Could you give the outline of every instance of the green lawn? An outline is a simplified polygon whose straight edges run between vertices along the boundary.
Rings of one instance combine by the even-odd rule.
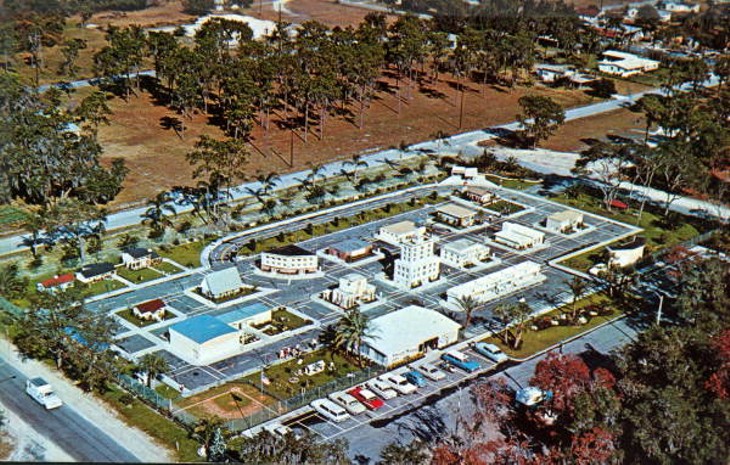
[[[300,393],[301,388],[311,389],[347,375],[349,373],[356,372],[361,370],[357,365],[340,354],[325,350],[321,350],[316,352],[305,355],[302,364],[298,366],[296,360],[273,366],[265,370],[266,377],[271,381],[268,386],[264,386],[264,390],[275,397],[281,399],[289,398]],[[302,367],[323,359],[328,366],[331,360],[335,365],[335,371],[326,370],[313,376],[296,376],[295,372]],[[260,373],[258,372],[245,378],[255,385],[260,385]]]
[[[7,205],[3,205],[5,206],[0,206],[0,226],[10,226],[17,225],[26,219],[27,215],[24,211],[15,207]]]
[[[195,241],[197,242],[188,243],[175,246],[161,248],[159,251],[160,256],[167,258],[189,268],[196,268],[201,266],[200,257],[202,251],[210,241]]]
[[[215,303],[219,304],[231,301],[254,293],[257,291],[255,287],[245,287],[238,291],[237,293],[220,298],[216,299],[206,296],[201,293],[200,288],[196,288],[192,290],[194,292],[202,297]]]
[[[201,460],[197,455],[198,443],[190,438],[186,430],[173,421],[166,418],[135,398],[128,404],[120,401],[126,393],[120,388],[114,386],[100,397],[117,410],[125,423],[133,427],[137,427],[151,436],[172,451],[178,462],[197,462]],[[176,444],[180,446],[176,453]]]
[[[112,279],[108,279],[97,282],[89,284],[76,284],[82,290],[82,294],[87,298],[95,296],[127,287],[119,281]]]
[[[485,178],[490,181],[505,188],[517,190],[523,190],[541,183],[543,180],[536,181],[517,179],[503,179],[499,177],[489,174],[485,174]]]
[[[164,261],[159,264],[155,265],[153,268],[163,274],[167,275],[171,275],[176,274],[182,271],[180,268],[170,263]]]
[[[145,320],[137,318],[133,313],[131,309],[126,309],[117,313],[118,316],[128,321],[134,325],[140,327],[146,327],[158,323],[156,320]],[[163,321],[175,317],[172,313],[166,311]]]
[[[311,323],[311,320],[306,320],[296,315],[285,310],[277,310],[272,313],[272,321],[264,332],[269,335],[279,334],[283,332],[297,329]]]
[[[591,329],[619,315],[619,310],[614,308],[613,315],[591,317],[587,324],[579,325],[552,326],[546,329],[534,331],[529,328],[533,322],[528,322],[521,347],[517,350],[505,345],[502,339],[496,335],[489,337],[484,341],[497,344],[503,351],[513,358],[525,358],[571,337]],[[583,308],[589,305],[596,305],[603,307],[611,304],[610,298],[602,294],[595,294],[576,302],[577,308]],[[538,318],[555,317],[571,310],[571,305],[566,305]]]
[[[500,213],[504,215],[509,215],[526,209],[522,206],[505,200],[500,200],[485,206],[490,210]]]
[[[117,274],[123,278],[133,283],[141,283],[152,280],[157,279],[162,277],[162,274],[153,269],[149,268],[145,268],[138,270],[131,270],[123,266],[118,268],[117,269]]]
[[[159,383],[155,388],[155,391],[163,397],[167,399],[172,399],[172,400],[176,399],[180,397],[180,392],[177,390],[163,383]]]

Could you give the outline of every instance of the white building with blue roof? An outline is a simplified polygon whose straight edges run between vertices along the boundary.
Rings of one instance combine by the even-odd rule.
[[[259,325],[267,323],[272,320],[272,311],[270,307],[260,302],[257,302],[250,305],[240,307],[222,314],[216,317],[224,323],[240,330],[244,329],[247,325]]]
[[[241,347],[239,331],[218,318],[210,315],[199,315],[182,321],[169,327],[170,348],[173,352],[192,364],[199,365],[206,365],[232,356],[241,352]]]

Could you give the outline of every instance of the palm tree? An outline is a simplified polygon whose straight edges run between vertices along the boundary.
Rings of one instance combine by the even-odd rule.
[[[348,166],[352,166],[352,171],[346,174],[346,176],[353,176],[351,181],[353,185],[356,185],[358,181],[358,172],[360,168],[366,168],[370,165],[364,160],[363,160],[361,155],[354,155],[352,160],[346,160],[343,164],[343,168]]]
[[[200,419],[193,428],[193,437],[201,442],[207,454],[215,436],[217,431],[220,432],[223,428],[223,420],[217,417],[212,417],[208,416]]]
[[[479,307],[480,303],[477,299],[470,295],[466,295],[457,299],[456,303],[458,310],[464,312],[465,316],[464,329],[466,330],[469,326],[471,322],[473,312]]]
[[[261,174],[257,175],[257,179],[261,185],[261,192],[265,195],[269,195],[273,191],[275,186],[281,182],[281,178],[280,175],[274,172],[271,172],[265,175]]]
[[[503,333],[503,340],[505,344],[510,345],[514,348],[518,349],[520,345],[524,331],[525,325],[531,312],[529,305],[522,300],[518,302],[510,304],[501,304],[496,307],[493,312],[494,316],[506,325],[512,324],[514,329],[514,333],[507,328]],[[512,343],[510,344],[510,338],[512,339]]]
[[[147,386],[151,387],[152,380],[158,376],[169,372],[171,368],[167,360],[158,353],[149,353],[142,356],[137,363],[137,368],[141,371],[147,373]]]
[[[588,283],[584,280],[578,276],[574,276],[571,280],[565,282],[568,286],[572,296],[571,311],[571,320],[575,321],[577,317],[577,301],[581,299],[588,289]]]
[[[43,243],[41,236],[41,232],[46,226],[46,222],[43,216],[36,212],[32,212],[28,211],[24,222],[22,228],[30,234],[23,237],[23,246],[29,247],[34,258],[37,258],[37,246]]]
[[[143,219],[142,222],[150,226],[152,230],[163,234],[166,227],[172,227],[172,221],[166,216],[166,212],[172,215],[176,215],[176,211],[174,207],[171,203],[171,198],[170,193],[166,191],[163,191],[158,193],[155,197],[148,202],[149,208],[141,215]]]
[[[363,340],[367,338],[372,340],[377,338],[372,327],[370,319],[356,308],[347,311],[345,315],[336,325],[336,333],[332,341],[335,348],[337,349],[356,353],[359,365],[362,366],[362,358],[360,350]]]

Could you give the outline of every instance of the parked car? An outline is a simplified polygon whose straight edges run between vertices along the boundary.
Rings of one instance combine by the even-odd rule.
[[[474,350],[478,353],[497,363],[501,363],[508,360],[508,356],[497,346],[493,344],[481,342],[477,342],[474,346]]]
[[[293,432],[290,428],[277,422],[266,425],[262,428],[267,431],[273,435],[283,437]]]
[[[387,383],[379,379],[374,379],[367,382],[365,386],[371,390],[380,397],[385,400],[388,400],[397,397],[398,394],[397,391],[392,388],[389,383]]]
[[[452,350],[442,355],[441,358],[445,361],[452,365],[469,373],[471,373],[479,369],[481,366],[478,362],[473,360],[469,360],[468,356],[458,351]]]
[[[334,422],[341,422],[346,420],[351,417],[344,408],[328,399],[317,399],[309,405],[318,413],[327,419]]]
[[[417,371],[414,370],[406,372],[403,376],[407,379],[406,380],[417,387],[423,387],[427,385],[426,379],[423,374]]]
[[[51,385],[42,378],[38,377],[26,380],[26,393],[30,396],[37,402],[42,405],[48,410],[49,410],[61,407],[64,404],[54,391]]]
[[[376,410],[383,407],[385,404],[383,400],[379,398],[371,391],[361,386],[358,386],[346,392],[356,399],[366,407],[370,410]]]
[[[378,378],[387,383],[400,394],[406,395],[412,393],[416,391],[417,387],[409,382],[402,376],[394,373],[390,373],[382,376]]]
[[[350,415],[357,415],[362,413],[366,411],[366,407],[350,394],[342,392],[339,392],[328,395],[331,400],[345,408]]]
[[[434,381],[438,381],[445,378],[447,376],[434,365],[430,363],[423,363],[416,366],[415,368],[428,378]]]

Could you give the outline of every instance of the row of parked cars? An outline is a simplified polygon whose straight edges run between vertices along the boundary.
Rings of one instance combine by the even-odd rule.
[[[386,401],[401,395],[413,394],[419,388],[427,385],[427,380],[436,381],[443,380],[447,376],[439,367],[432,363],[425,362],[411,366],[411,370],[402,374],[390,373],[375,378],[361,385],[346,391],[331,394],[325,399],[317,399],[310,404],[315,411],[328,420],[335,422],[341,422],[367,411],[375,411],[383,407]],[[449,371],[460,369],[468,373],[474,372],[482,367],[479,362],[471,359],[465,354],[455,350],[443,353],[441,367]],[[495,345],[480,342],[474,345],[474,350],[497,364],[507,360],[507,356]]]

